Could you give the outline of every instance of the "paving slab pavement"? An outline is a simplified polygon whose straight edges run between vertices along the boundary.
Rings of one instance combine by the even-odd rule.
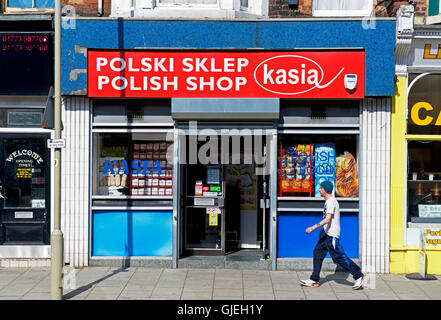
[[[299,286],[299,279],[309,279],[310,271],[266,271],[215,269],[157,269],[138,267],[132,267],[124,269],[109,267],[88,267],[80,269],[65,268],[67,272],[71,272],[70,282],[66,284],[63,292],[65,300],[441,300],[441,276],[437,275],[433,280],[410,280],[405,275],[387,274],[375,274],[372,281],[368,282],[368,287],[357,291],[352,290],[354,279],[347,273],[322,272],[319,287],[310,288]],[[50,268],[0,268],[0,300],[50,300]]]

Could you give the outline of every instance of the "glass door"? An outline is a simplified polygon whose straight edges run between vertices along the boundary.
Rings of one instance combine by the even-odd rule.
[[[49,151],[47,144],[48,135],[41,135],[35,134],[31,135],[0,135],[0,149],[1,155],[0,166],[1,170],[0,177],[1,190],[0,221],[0,245],[32,245],[36,244],[47,245],[50,241],[50,174]]]
[[[220,255],[225,253],[225,212],[224,208],[225,188],[222,166],[198,165],[200,164],[192,165],[185,165],[185,177],[184,216],[184,225],[185,249],[189,254],[212,255]]]

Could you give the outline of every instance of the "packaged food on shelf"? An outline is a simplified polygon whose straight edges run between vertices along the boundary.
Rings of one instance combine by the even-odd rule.
[[[121,186],[126,186],[127,184],[127,175],[124,174],[122,177],[121,182]]]
[[[292,187],[291,186],[290,180],[282,180],[282,188],[288,189]]]
[[[357,197],[358,195],[359,184],[358,183],[358,171],[357,164],[355,159],[351,153],[345,151],[344,154],[337,157],[335,163],[335,183],[336,195],[342,197]]]
[[[116,176],[115,174],[115,186],[120,186],[121,182],[121,175],[117,174]]]

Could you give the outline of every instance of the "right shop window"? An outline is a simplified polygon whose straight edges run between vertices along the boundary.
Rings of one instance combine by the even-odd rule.
[[[309,197],[320,197],[319,188],[320,183],[326,180],[330,181],[334,186],[334,194],[336,197],[357,198],[359,194],[358,159],[358,135],[339,135],[332,138],[317,135],[311,136],[284,135],[280,137],[279,152],[279,196],[286,196]]]
[[[441,156],[441,141],[408,141],[408,222],[424,222],[429,219],[438,218],[441,222],[441,163],[439,160]]]

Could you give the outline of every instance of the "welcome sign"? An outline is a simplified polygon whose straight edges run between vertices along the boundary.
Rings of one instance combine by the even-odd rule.
[[[241,52],[147,51],[114,51],[88,50],[88,97],[95,97],[159,98],[170,97],[185,97],[189,98],[206,97],[229,97],[258,98],[262,97],[299,98],[343,98],[364,99],[365,75],[365,51],[325,51]]]

